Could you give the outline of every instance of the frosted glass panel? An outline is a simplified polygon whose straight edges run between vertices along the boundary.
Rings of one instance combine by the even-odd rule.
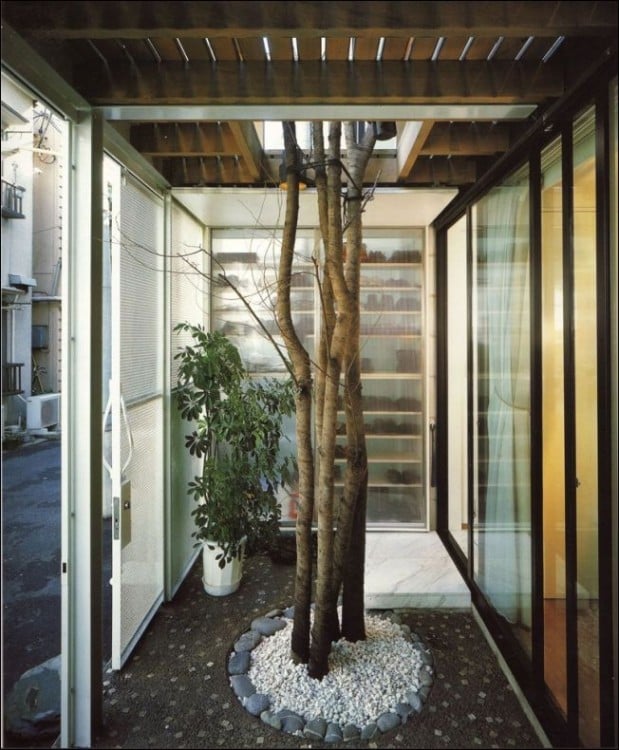
[[[417,229],[397,230],[369,230],[364,233],[360,289],[360,333],[364,415],[368,440],[369,479],[368,498],[368,524],[373,525],[408,524],[421,527],[427,523],[424,430],[424,381],[425,375],[424,324],[424,232]],[[220,280],[213,286],[212,328],[223,332],[237,345],[248,368],[255,373],[285,373],[285,368],[272,342],[284,347],[275,324],[274,307],[277,299],[276,278],[279,255],[279,238],[269,231],[227,230],[213,233],[213,277]],[[312,357],[321,324],[318,289],[311,257],[320,249],[319,233],[305,230],[298,233],[291,287],[292,316],[298,335]],[[282,497],[283,521],[294,521],[294,498]],[[336,464],[336,483],[342,484],[345,462],[342,455]],[[338,431],[344,435],[344,413],[340,402]],[[260,323],[248,312],[237,291],[247,299]]]
[[[164,282],[163,247],[163,200],[127,174],[121,194],[120,271],[120,328],[122,345],[121,378],[124,397],[129,402],[161,392],[163,380],[163,332],[161,324],[163,317]]]

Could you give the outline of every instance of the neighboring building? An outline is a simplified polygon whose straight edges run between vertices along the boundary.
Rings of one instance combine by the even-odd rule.
[[[26,412],[23,400],[31,394],[31,354],[32,290],[37,286],[33,274],[32,242],[33,238],[33,152],[22,148],[32,146],[33,112],[32,99],[2,75],[2,337],[2,419],[3,435],[6,426],[14,426],[19,429],[25,428]]]
[[[63,187],[62,161],[58,157],[64,146],[63,127],[58,117],[35,101],[3,74],[2,81],[2,437],[23,437],[34,432],[56,430],[60,422],[61,360],[61,305],[62,209]]]

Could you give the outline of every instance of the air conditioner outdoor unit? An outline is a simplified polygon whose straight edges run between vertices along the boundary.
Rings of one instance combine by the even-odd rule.
[[[40,395],[32,396],[27,399],[27,429],[40,429],[54,426],[60,424],[60,394],[44,394]]]

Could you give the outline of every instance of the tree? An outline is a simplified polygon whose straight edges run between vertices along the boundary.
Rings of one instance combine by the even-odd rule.
[[[298,500],[296,531],[297,557],[294,602],[295,611],[290,654],[295,663],[308,663],[308,673],[319,680],[327,674],[331,643],[341,637],[354,642],[365,638],[364,605],[365,532],[368,473],[360,369],[360,281],[363,210],[373,191],[363,192],[364,174],[376,140],[377,124],[344,123],[346,155],[341,154],[342,123],[330,122],[326,149],[322,122],[312,122],[312,160],[308,164],[297,144],[294,122],[283,122],[287,181],[285,217],[277,279],[276,321],[287,351],[283,351],[241,290],[212,256],[215,269],[211,279],[233,291],[278,352],[295,383]],[[320,229],[323,247],[322,256],[313,258],[319,291],[322,320],[315,361],[305,349],[293,323],[290,292],[295,271],[295,242],[298,219],[300,175],[310,169],[315,173]],[[346,467],[341,497],[334,498],[336,439],[343,429],[346,435]],[[315,515],[318,528],[318,554],[315,572],[312,563],[312,528]],[[316,586],[313,627],[310,622],[314,573]],[[198,273],[204,275],[190,258],[183,258]],[[340,594],[342,601],[342,621],[337,614]],[[338,413],[344,411],[344,423],[338,424]]]
[[[329,123],[328,149],[324,146],[322,122],[312,122],[312,140],[323,256],[314,260],[319,287],[322,321],[316,363],[312,362],[295,331],[291,313],[290,294],[299,203],[299,175],[306,167],[296,142],[294,122],[283,123],[287,178],[286,209],[278,278],[277,319],[292,365],[296,384],[297,452],[299,475],[299,503],[296,528],[297,560],[291,654],[294,661],[308,663],[308,674],[320,679],[327,673],[330,644],[341,636],[353,642],[365,638],[364,615],[364,575],[367,484],[367,456],[362,404],[359,337],[360,325],[359,293],[362,243],[362,213],[366,199],[362,189],[364,173],[376,139],[376,129],[345,123],[346,159],[340,153],[341,123]],[[345,413],[346,467],[343,491],[335,511],[334,474],[338,413],[342,405]],[[310,634],[312,578],[311,534],[315,508],[318,528],[318,547],[314,620]],[[312,445],[312,424],[315,422],[316,450]],[[342,594],[342,620],[338,616],[338,600]]]

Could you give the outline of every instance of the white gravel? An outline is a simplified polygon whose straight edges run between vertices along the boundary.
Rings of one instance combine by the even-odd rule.
[[[329,673],[320,681],[309,678],[306,665],[294,665],[289,656],[293,620],[288,620],[285,628],[266,638],[251,653],[251,664],[248,674],[258,693],[270,695],[272,712],[284,709],[294,711],[309,721],[318,717],[343,726],[350,724],[362,727],[376,720],[384,712],[395,711],[396,705],[406,701],[407,692],[420,688],[419,676],[424,667],[419,652],[397,624],[379,617],[366,615],[366,640],[353,643],[343,640],[333,643],[329,660]]]

